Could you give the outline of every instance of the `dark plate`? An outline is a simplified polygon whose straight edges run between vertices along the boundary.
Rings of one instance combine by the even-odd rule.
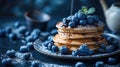
[[[58,58],[58,59],[68,59],[69,60],[69,59],[73,59],[73,60],[83,60],[84,59],[85,60],[86,59],[86,60],[89,60],[89,59],[100,59],[100,58],[107,58],[107,57],[110,57],[115,55],[120,54],[120,50],[117,50],[111,53],[95,54],[95,55],[90,55],[90,56],[71,56],[71,55],[61,55],[60,53],[53,53],[50,50],[47,50],[47,48],[42,45],[42,41],[39,39],[35,41],[35,43],[34,43],[34,47],[39,53],[49,56],[50,57]],[[109,33],[104,33],[103,35],[106,35],[110,37],[112,37],[118,40],[118,42],[120,42],[120,38],[117,36]],[[119,46],[120,46],[120,43],[119,43]],[[120,47],[119,48],[120,48]]]

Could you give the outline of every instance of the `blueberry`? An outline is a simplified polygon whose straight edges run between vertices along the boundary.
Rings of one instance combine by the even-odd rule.
[[[17,28],[19,28],[21,26],[20,22],[15,22],[14,26]]]
[[[41,30],[37,28],[33,30],[34,33],[39,34],[41,33]]]
[[[75,13],[74,16],[78,17],[78,13]]]
[[[9,39],[13,40],[17,40],[18,38],[16,33],[13,33],[9,34],[8,38],[9,36]]]
[[[6,34],[5,30],[6,29],[0,29],[0,37],[5,37],[5,32]]]
[[[34,49],[33,44],[32,42],[29,42],[25,45],[27,46],[29,50]]]
[[[5,59],[3,59],[2,62],[3,65],[7,66],[11,66],[12,64],[12,60],[9,58]]]
[[[28,36],[25,38],[27,42],[33,42],[34,40],[35,39],[31,36]]]
[[[104,67],[104,62],[100,61],[98,61],[95,63],[95,67]]]
[[[20,26],[18,29],[18,33],[22,34],[26,34],[25,33],[27,30],[26,26]]]
[[[69,21],[73,20],[72,19],[72,16],[68,16],[67,19]],[[68,21],[68,23],[69,23],[69,22]]]
[[[30,31],[26,31],[25,34],[25,36],[29,36],[31,32]]]
[[[24,53],[28,52],[28,50],[27,46],[21,46],[19,50],[20,52]]]
[[[67,18],[63,18],[63,20],[62,21],[64,26],[68,26],[69,20]]]
[[[97,50],[101,53],[104,53],[105,51],[105,49],[99,48],[99,50]]]
[[[39,63],[40,65],[39,61],[32,61],[31,67],[39,67]]]
[[[106,52],[110,53],[114,51],[115,49],[116,48],[112,45],[107,45],[105,49]]]
[[[88,17],[82,12],[78,12],[78,18],[81,20],[86,19]]]
[[[73,51],[72,52],[72,56],[77,56],[79,52],[77,51],[79,50],[75,50]]]
[[[74,16],[71,18],[73,22],[77,23],[79,20],[77,16]]]
[[[87,19],[88,24],[93,24],[95,22],[93,16],[88,16]]]
[[[61,48],[59,49],[61,54],[68,54],[69,49],[65,46],[61,46],[63,47],[59,47]]]
[[[80,19],[79,24],[84,26],[85,24],[86,26],[87,22],[86,20],[81,20]]]
[[[116,64],[116,58],[114,58],[110,57],[109,59],[108,57],[108,62],[111,66],[112,65]]]
[[[31,54],[29,53],[25,53],[22,55],[22,59],[25,60],[29,60],[31,58]]]
[[[6,32],[6,34],[8,34],[12,33],[12,28],[11,27],[7,27],[5,30]]]
[[[107,40],[108,44],[113,44],[114,39],[112,37],[108,37]]]
[[[81,45],[78,51],[79,51],[79,55],[88,55],[89,51],[89,49],[87,45],[86,44],[82,44],[84,45]]]
[[[42,44],[46,47],[47,47],[50,42],[51,41],[46,41]]]
[[[86,67],[86,65],[82,62],[77,62],[75,65],[75,67]]]
[[[52,48],[52,52],[57,52],[58,51],[58,47],[55,45],[53,45]]]
[[[90,55],[94,54],[94,51],[90,49],[88,53]]]
[[[57,29],[53,29],[51,32],[51,35],[54,35],[58,33]]]
[[[52,42],[48,43],[47,49],[50,50],[51,50],[51,49],[54,44],[55,43]]]
[[[71,28],[74,28],[75,26],[75,22],[71,22],[67,25]]]
[[[53,41],[53,37],[55,36],[48,36],[48,40],[51,41]]]
[[[34,35],[32,36],[34,40],[38,39],[39,37],[39,35]]]
[[[12,58],[13,57],[15,57],[15,50],[9,50],[6,52],[6,56],[7,55]]]

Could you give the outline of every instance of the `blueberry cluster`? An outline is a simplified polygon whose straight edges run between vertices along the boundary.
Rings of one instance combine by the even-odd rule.
[[[88,48],[89,47],[85,44],[84,44],[82,45],[81,45],[79,49],[74,51],[72,51],[72,56],[83,56],[90,55],[94,54],[94,51]]]
[[[68,18],[63,18],[63,22],[62,20],[63,24],[63,26],[70,27],[70,28],[74,28],[78,26],[79,25],[85,26],[86,25],[92,25],[99,22],[99,20],[98,16],[94,15],[86,15],[86,14],[82,12],[78,12],[73,15],[71,16],[66,17]]]

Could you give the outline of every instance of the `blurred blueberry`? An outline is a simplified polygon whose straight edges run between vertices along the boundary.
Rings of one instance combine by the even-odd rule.
[[[86,67],[86,65],[82,62],[77,62],[75,65],[75,67]]]
[[[53,37],[55,36],[48,36],[48,40],[51,41],[53,41]]]
[[[67,18],[63,18],[63,20],[62,21],[64,26],[68,26],[69,20]]]
[[[31,66],[32,67],[39,67],[39,63],[40,65],[39,61],[32,61]]]
[[[19,28],[21,26],[20,22],[15,22],[14,26],[16,27],[14,28]]]
[[[11,27],[7,27],[6,29],[5,27],[6,34],[8,34],[12,33],[12,28]]]
[[[78,12],[78,18],[82,20],[87,18],[87,16],[82,12]]]
[[[25,36],[29,36],[31,32],[30,31],[26,31],[25,34]]]
[[[51,41],[46,41],[42,44],[46,47],[47,47],[50,42]]]
[[[0,29],[0,37],[5,37],[5,32],[6,34],[5,30],[6,29]]]
[[[87,22],[86,20],[81,20],[80,19],[79,24],[84,26],[85,24],[86,26]]]
[[[32,31],[33,32],[37,34],[40,34],[41,32],[41,30],[37,28]]]
[[[88,16],[87,19],[88,24],[93,24],[95,22],[93,16]]]
[[[74,16],[71,18],[73,22],[77,23],[79,20],[77,16]]]
[[[68,26],[71,28],[74,28],[76,26],[75,23],[76,22],[69,22]]]
[[[24,39],[28,42],[33,42],[34,40],[35,39],[31,36],[28,36]]]
[[[65,47],[67,46],[61,46],[63,47],[59,47],[61,48],[59,49],[61,54],[68,54],[69,48]]]
[[[25,60],[29,60],[31,58],[31,54],[29,53],[25,53],[22,55],[22,59]]]
[[[15,52],[16,54],[15,50],[11,49],[13,50],[9,50],[6,52],[6,56],[7,55],[11,58],[15,57]]]
[[[108,59],[108,63],[111,65],[115,65],[116,63],[116,58],[111,57],[109,58]]]
[[[17,40],[18,38],[16,33],[12,33],[8,35],[9,39],[13,40]]]
[[[104,67],[104,62],[100,61],[98,61],[95,63],[95,67]]]
[[[94,54],[94,51],[90,49],[88,53],[90,55]]]
[[[51,32],[51,35],[54,35],[58,33],[57,29],[53,29]]]
[[[5,59],[2,59],[2,63],[5,67],[9,66],[8,67],[12,65],[12,60],[9,58]]]
[[[26,34],[25,33],[27,30],[26,26],[20,26],[18,29],[18,33],[22,34]]]
[[[87,45],[86,44],[82,44],[84,45],[81,45],[78,51],[79,51],[79,55],[88,55],[89,51],[89,49]]]
[[[55,44],[51,42],[49,43],[48,44],[47,49],[50,50],[51,50],[53,45]]]
[[[25,53],[29,51],[28,50],[27,46],[21,46],[19,50],[21,53]]]
[[[68,16],[66,19],[69,21],[72,21],[72,16]],[[69,22],[68,21],[68,23],[69,23]]]
[[[30,51],[31,50],[34,49],[33,44],[32,42],[28,42],[26,45]]]
[[[113,44],[114,39],[112,37],[108,37],[107,40],[108,44]]]
[[[52,52],[57,52],[59,50],[57,46],[56,45],[52,45]]]
[[[105,49],[106,52],[110,53],[114,51],[115,49],[116,48],[112,45],[107,45]]]
[[[75,50],[73,51],[72,52],[72,56],[77,56],[79,52],[77,51],[79,50]]]

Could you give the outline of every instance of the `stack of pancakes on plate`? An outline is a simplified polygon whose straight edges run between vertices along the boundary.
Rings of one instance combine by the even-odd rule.
[[[70,51],[77,50],[81,45],[86,44],[87,44],[89,48],[93,50],[97,50],[100,46],[101,44],[105,44],[107,43],[104,37],[102,36],[104,24],[100,22],[100,23],[95,24],[97,25],[84,25],[86,26],[79,25],[75,28],[73,28],[65,27],[62,22],[59,22],[56,26],[58,29],[58,34],[55,35],[53,39],[55,45],[59,47],[64,46],[68,47],[70,50]]]

